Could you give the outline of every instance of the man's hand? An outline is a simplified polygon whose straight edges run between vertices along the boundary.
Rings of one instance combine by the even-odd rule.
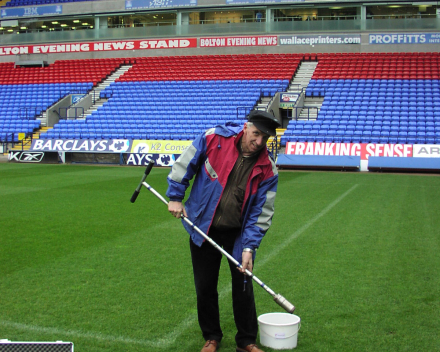
[[[180,218],[182,214],[186,217],[187,217],[186,211],[182,203],[183,202],[175,201],[170,201],[168,204],[168,209],[171,214],[172,215],[177,218]]]
[[[252,272],[253,268],[252,252],[242,252],[242,268],[239,270],[244,274],[246,269]]]

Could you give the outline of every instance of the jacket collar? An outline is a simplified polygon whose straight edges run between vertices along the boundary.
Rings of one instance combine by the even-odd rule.
[[[243,127],[233,122],[227,122],[223,125],[219,125],[215,127],[215,133],[218,135],[225,137],[231,137],[231,136],[239,134]]]

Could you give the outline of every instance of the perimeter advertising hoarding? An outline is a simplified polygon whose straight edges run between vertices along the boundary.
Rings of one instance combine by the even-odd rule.
[[[77,140],[69,139],[39,139],[33,141],[30,150],[32,152],[27,154],[34,154],[38,152],[43,155],[44,152],[75,153],[122,153],[127,154],[126,165],[142,166],[147,165],[150,161],[154,161],[157,166],[172,166],[179,156],[185,150],[191,145],[192,141],[145,140],[126,140],[122,139],[102,140],[95,140],[81,139]]]
[[[31,163],[38,163],[42,161],[44,156],[44,152],[34,152],[14,151],[9,151],[8,157],[8,161],[24,162]]]
[[[369,156],[382,157],[403,157],[426,158],[440,158],[440,145],[430,144],[416,144],[412,145],[408,144],[391,144],[337,143],[319,143],[297,142],[288,142],[286,146],[286,154],[298,155],[337,156],[360,156],[362,160],[368,160]]]
[[[103,153],[125,153],[131,150],[132,141],[123,139],[98,140],[80,139],[34,139],[32,143],[30,151],[40,151],[44,152],[48,151],[57,152],[73,152],[77,153],[80,152]]]
[[[440,44],[440,31],[435,33],[387,33],[369,34],[369,44],[383,44],[387,45],[392,44]]]
[[[309,45],[313,47],[316,45],[328,45],[361,44],[361,35],[294,35],[292,36],[279,36],[279,45]]]
[[[80,152],[103,153],[123,153],[128,154],[127,165],[147,165],[149,161],[154,160],[157,166],[172,166],[182,152],[190,146],[192,142],[188,141],[144,140],[83,140],[40,139],[32,141],[30,152]],[[413,145],[405,144],[375,144],[353,143],[331,143],[299,142],[287,142],[286,147],[286,154],[294,155],[339,156],[360,156],[363,163],[367,163],[369,156],[388,157],[440,158],[440,145],[418,144]]]
[[[286,145],[286,154],[293,155],[328,156],[360,156],[361,160],[361,171],[368,171],[368,160],[369,156],[376,157],[415,158],[440,158],[440,145],[418,144],[411,145],[409,144],[375,144],[353,143],[331,143],[299,142],[288,142]]]
[[[416,144],[414,145],[413,146],[413,157],[432,158],[440,158],[440,145],[430,145]]]
[[[158,140],[135,140],[132,145],[131,152],[128,156],[127,161],[127,165],[142,166],[148,165],[149,161],[154,161],[157,166],[172,166],[179,156],[185,150],[191,145],[192,141],[180,141]]]
[[[127,165],[136,166],[147,166],[150,161],[154,161],[156,166],[171,167],[180,155],[178,154],[158,154],[154,153],[142,154],[137,154],[129,153],[126,162]]]
[[[125,8],[128,10],[137,10],[144,9],[159,8],[174,7],[197,6],[197,0],[125,0]]]
[[[154,161],[155,165],[160,166],[172,166],[179,156],[191,145],[192,141],[179,141],[157,140],[134,140],[130,150],[131,152],[127,157],[126,165],[141,166],[146,166],[150,161]]]
[[[252,46],[276,46],[278,43],[278,36],[241,36],[239,37],[204,37],[200,38],[200,47],[229,47]]]
[[[191,145],[192,141],[166,140],[134,140],[131,149],[131,153],[148,154],[148,153],[171,154],[181,154],[185,150]]]
[[[197,38],[181,38],[177,39],[156,39],[134,40],[108,41],[95,42],[73,43],[46,44],[30,45],[4,46],[0,48],[0,56],[26,54],[52,54],[61,53],[84,52],[114,51],[131,50],[173,49],[193,48],[197,48]]]
[[[1,12],[1,18],[7,18],[28,17],[32,17],[48,15],[58,15],[62,14],[62,5],[50,5],[48,6],[41,6],[25,7],[15,8],[11,7],[7,8],[2,8],[0,14]]]
[[[333,156],[360,156],[362,160],[368,160],[368,156],[400,157],[413,157],[413,145],[405,144],[375,144],[353,143],[326,143],[304,142],[288,142],[286,146],[286,154],[299,155]]]
[[[180,154],[191,145],[192,141],[179,141],[157,140],[138,140],[116,139],[102,140],[80,139],[35,139],[32,143],[30,150],[35,151],[70,152],[114,153],[131,153],[146,154],[150,153],[165,154]]]

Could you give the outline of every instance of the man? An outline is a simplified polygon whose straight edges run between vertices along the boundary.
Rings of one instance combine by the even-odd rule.
[[[258,325],[252,284],[252,280],[244,273],[245,269],[252,271],[255,252],[271,223],[274,211],[274,203],[278,180],[278,173],[273,158],[265,147],[269,136],[276,136],[276,128],[280,126],[279,122],[269,113],[257,110],[250,113],[248,121],[242,127],[234,123],[228,123],[211,129],[196,138],[190,147],[186,149],[174,164],[168,178],[169,187],[166,193],[170,200],[168,208],[171,214],[177,218],[185,216],[242,264],[241,271],[228,260],[232,278],[233,311],[237,329],[236,340],[238,352],[263,352],[255,344],[258,331]],[[223,335],[220,325],[217,285],[222,254],[184,221],[183,223],[190,236],[190,246],[197,299],[198,319],[205,342],[202,352],[216,352]],[[190,195],[184,207],[182,203],[190,181],[195,176]]]
[[[257,22],[261,22],[262,16],[262,14],[259,10],[256,14],[256,20]]]

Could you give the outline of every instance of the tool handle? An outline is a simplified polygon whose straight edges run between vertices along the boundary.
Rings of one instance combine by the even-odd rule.
[[[161,201],[166,205],[168,205],[168,201],[159,193],[147,183],[146,182],[142,182],[142,186],[143,185],[152,193]]]
[[[130,200],[132,204],[133,203],[136,201],[136,200],[140,192],[137,190],[135,190]]]
[[[130,200],[132,204],[133,203],[136,201],[136,200],[140,192],[143,182],[144,182],[151,171],[154,164],[154,161],[151,160],[147,166],[141,181],[136,189],[133,194]]]
[[[148,176],[152,169],[155,163],[152,159],[147,166],[144,174],[146,178]]]

